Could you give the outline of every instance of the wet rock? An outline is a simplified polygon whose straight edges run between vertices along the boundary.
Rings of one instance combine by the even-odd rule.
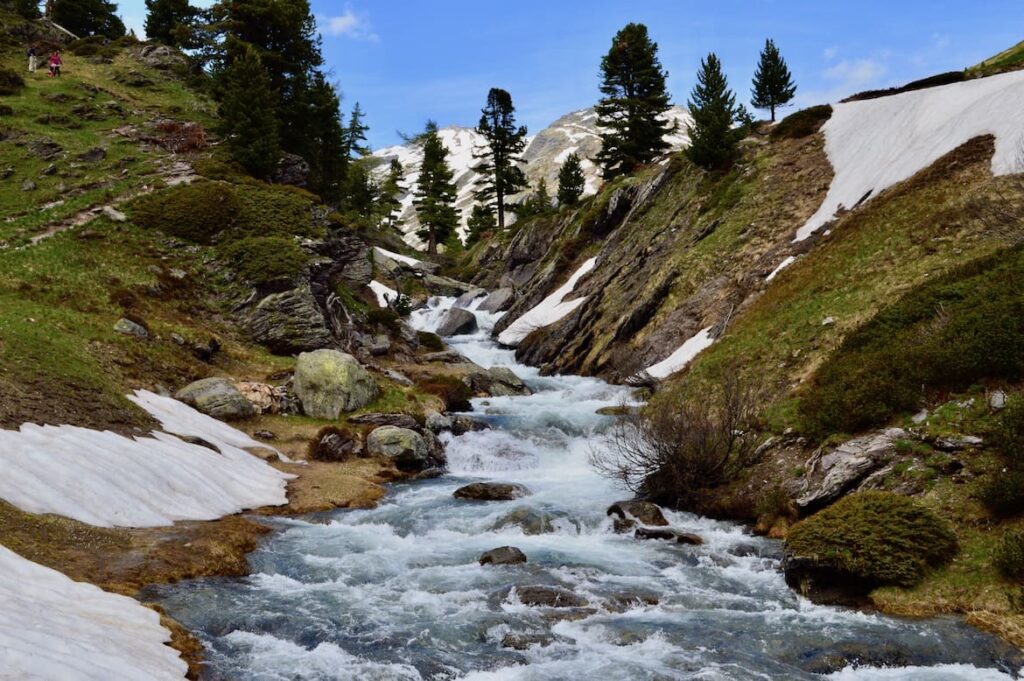
[[[512,527],[519,527],[525,535],[540,535],[554,532],[554,528],[548,515],[529,507],[521,507],[510,512],[498,519],[493,526],[493,530],[500,530]]]
[[[137,322],[125,318],[121,318],[115,323],[113,330],[119,334],[133,336],[142,339],[148,339],[150,335],[148,330],[142,325]]]
[[[877,585],[827,564],[814,557],[804,557],[787,555],[782,564],[786,584],[806,598],[817,604],[852,607],[859,607],[869,604],[868,594]]]
[[[875,642],[866,643],[842,642],[832,646],[806,651],[801,655],[798,661],[800,667],[809,673],[819,675],[829,675],[838,673],[852,666],[857,667],[900,668],[913,665],[931,666],[939,661],[926,659],[912,659],[907,652],[892,644]]]
[[[353,411],[367,405],[379,395],[379,388],[371,376],[353,356],[335,350],[319,350],[300,354],[296,363],[293,388],[301,403],[304,413],[310,417],[334,420],[343,412]]]
[[[177,392],[175,398],[205,414],[221,420],[235,420],[249,418],[257,414],[258,410],[236,387],[232,381],[226,378],[207,378],[192,383]]]
[[[478,306],[479,310],[491,313],[495,313],[507,310],[513,304],[515,295],[513,289],[504,286],[489,294],[485,300]]]
[[[701,545],[704,543],[702,538],[694,534],[680,532],[669,529],[662,529],[642,528],[635,529],[634,536],[638,539],[671,541],[679,544],[694,545]]]
[[[902,429],[894,428],[877,433],[852,439],[840,445],[832,451],[820,450],[808,461],[803,488],[795,502],[796,506],[803,512],[813,511],[829,504],[853,489],[873,472],[891,461],[896,455],[895,442],[908,436]]]
[[[437,334],[443,337],[447,337],[475,333],[478,329],[478,324],[475,316],[472,312],[459,308],[452,308],[445,316],[437,330]]]
[[[587,606],[587,600],[563,588],[543,585],[519,586],[514,589],[516,596],[520,602],[527,606],[536,607],[561,608],[578,608]]]
[[[520,651],[526,650],[533,646],[538,646],[545,647],[554,642],[554,638],[550,635],[541,633],[533,634],[517,632],[509,632],[502,638],[501,645],[504,648],[508,648]]]
[[[412,416],[407,414],[393,413],[389,414],[379,413],[368,413],[348,418],[350,424],[356,425],[391,426],[408,429],[416,430],[420,427],[418,421]]]
[[[620,613],[640,607],[651,606],[655,606],[659,604],[660,600],[656,594],[640,592],[628,592],[630,593],[617,594],[607,599],[604,604],[604,607],[611,612]]]
[[[479,298],[488,295],[485,289],[473,289],[457,298],[453,305],[454,308],[469,309],[473,302]]]
[[[479,559],[480,565],[504,565],[521,564],[527,562],[527,556],[517,547],[505,546],[490,550],[481,555]]]
[[[373,456],[381,456],[391,459],[399,470],[410,472],[422,471],[431,466],[431,452],[427,442],[421,435],[414,430],[392,426],[381,426],[372,431],[368,437],[366,445],[368,453]]]
[[[452,433],[457,436],[470,432],[478,432],[491,429],[491,425],[486,422],[469,416],[459,414],[452,416]]]
[[[323,314],[308,286],[266,296],[256,306],[244,319],[243,323],[252,338],[275,354],[288,355],[329,347],[335,342],[327,327]]]
[[[479,482],[460,487],[452,495],[458,499],[481,501],[507,501],[532,495],[531,491],[523,485],[515,483]]]
[[[479,369],[467,374],[464,380],[474,392],[494,397],[531,395],[532,391],[526,385],[512,370],[506,367],[493,367],[489,369]]]
[[[620,519],[633,518],[643,525],[664,527],[669,525],[660,508],[655,504],[645,501],[634,500],[616,502],[607,509],[607,515],[617,515]]]
[[[625,534],[634,531],[637,527],[637,522],[631,518],[624,518],[616,517],[613,522],[613,529],[616,534]]]

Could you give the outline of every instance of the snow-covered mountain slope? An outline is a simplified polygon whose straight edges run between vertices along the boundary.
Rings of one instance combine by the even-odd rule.
[[[531,188],[535,187],[542,178],[546,180],[551,193],[555,194],[559,169],[569,155],[575,153],[581,157],[586,178],[586,194],[596,193],[601,184],[599,168],[592,161],[601,148],[596,112],[591,108],[565,115],[531,138],[523,154],[526,172]],[[465,227],[474,203],[473,196],[479,176],[472,168],[480,162],[473,158],[474,149],[481,150],[485,144],[483,138],[471,128],[447,127],[438,131],[450,155],[448,161],[454,172],[458,191],[457,206],[461,213],[461,235],[465,235]],[[386,173],[391,159],[396,158],[401,162],[405,171],[405,195],[400,197],[402,208],[400,226],[407,242],[415,247],[422,247],[422,242],[415,234],[418,224],[413,204],[413,195],[422,159],[421,150],[410,143],[380,149],[373,155],[383,161],[376,170],[382,174]],[[676,124],[676,130],[668,139],[673,149],[681,148],[688,142],[687,129],[690,118],[686,109],[676,106],[669,112],[668,118]]]
[[[941,157],[976,136],[990,134],[996,137],[995,153],[992,159],[992,173],[997,176],[1021,171],[1017,163],[1024,161],[1024,125],[1019,114],[1024,108],[1024,70],[885,97],[836,105],[831,118],[824,126],[827,154],[835,174],[826,199],[819,209],[797,232],[796,241],[805,239],[833,219],[842,208],[850,209],[929,166]]]

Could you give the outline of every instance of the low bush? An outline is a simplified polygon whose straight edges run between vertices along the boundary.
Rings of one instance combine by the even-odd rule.
[[[18,73],[12,70],[4,68],[0,68],[0,95],[13,95],[19,92],[25,86],[25,82],[22,76]]]
[[[907,497],[885,492],[864,492],[849,496],[801,522],[791,529],[786,541],[787,554],[814,559],[872,585],[894,585],[908,587],[917,583],[929,568],[941,566],[954,557],[958,549],[956,537],[946,522],[919,503]]]
[[[420,345],[424,348],[431,351],[440,351],[444,350],[444,343],[440,336],[436,334],[424,331],[419,331],[417,334],[417,338]]]
[[[1017,468],[1024,469],[1024,398],[1018,396],[1010,399],[998,418],[990,436],[991,441],[1006,464]]]
[[[1001,575],[1008,579],[1019,580],[1024,579],[1024,529],[1008,530],[1000,540],[993,553],[993,564]]]
[[[250,237],[227,243],[221,247],[222,254],[236,272],[253,285],[264,290],[268,289],[287,288],[294,279],[302,272],[308,261],[307,255],[295,242],[293,238],[282,236],[267,236],[265,237]]]
[[[1014,471],[1001,471],[994,474],[981,484],[977,494],[978,498],[992,514],[998,517],[1009,517],[1017,515],[1024,511],[1024,472]]]
[[[202,244],[210,244],[220,234],[234,226],[239,209],[238,198],[229,184],[217,182],[198,181],[190,184],[182,184],[143,197],[135,201],[129,211],[133,220],[141,226],[162,231],[167,234]]]
[[[816,133],[827,120],[831,117],[833,110],[830,105],[817,105],[798,111],[786,117],[771,129],[770,135],[771,139],[796,139],[810,136]]]
[[[472,396],[472,391],[463,381],[453,375],[438,375],[432,377],[419,386],[422,391],[439,397],[446,406],[446,410],[458,412],[472,411],[472,406],[469,400]]]
[[[371,325],[380,325],[392,331],[398,331],[400,326],[400,318],[396,312],[390,308],[378,308],[370,309],[367,313],[367,323]]]
[[[855,432],[883,424],[897,414],[918,410],[927,390],[959,390],[986,379],[1018,380],[1024,373],[1024,296],[1020,296],[1020,282],[1024,272],[1024,247],[1017,245],[922,284],[845,338],[840,347],[819,367],[800,400],[799,412],[804,431],[821,438],[836,432]]]
[[[314,223],[312,210],[314,204],[308,193],[292,191],[288,188],[269,185],[240,185],[235,187],[238,197],[239,212],[236,229],[251,235],[283,234],[313,237],[322,235],[323,229]]]
[[[122,44],[110,41],[106,36],[97,35],[83,38],[74,41],[68,44],[67,50],[79,57],[92,57],[97,56],[112,59],[119,55],[122,48]]]

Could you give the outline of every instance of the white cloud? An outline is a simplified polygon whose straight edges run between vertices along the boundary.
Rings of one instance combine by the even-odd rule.
[[[333,37],[345,37],[355,40],[377,42],[380,38],[373,30],[367,14],[356,12],[351,5],[346,4],[344,12],[340,15],[324,17],[320,19],[319,23],[323,34]]]
[[[822,75],[827,79],[836,83],[836,89],[854,91],[868,86],[877,85],[881,78],[887,72],[884,64],[874,59],[863,58],[854,60],[843,60],[825,70]]]
[[[839,52],[838,48],[834,47],[828,47],[823,52],[823,58],[827,61],[831,61],[836,58]]]

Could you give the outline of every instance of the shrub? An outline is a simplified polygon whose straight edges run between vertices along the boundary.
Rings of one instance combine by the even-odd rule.
[[[222,232],[228,229],[234,224],[239,208],[238,198],[230,185],[224,183],[200,181],[189,184],[178,185],[143,197],[135,201],[130,210],[132,219],[141,226],[160,230],[167,234],[199,243],[209,244]]]
[[[472,396],[472,391],[464,382],[455,376],[442,374],[432,377],[420,386],[421,390],[438,397],[445,403],[447,411],[472,411],[472,406],[469,400]]]
[[[988,378],[1015,380],[1024,374],[1024,298],[1019,293],[1019,283],[1024,273],[1024,247],[1016,246],[975,262],[923,284],[878,313],[874,318],[846,337],[840,347],[818,368],[800,402],[799,410],[805,432],[821,437],[836,432],[853,432],[881,425],[898,413],[917,410],[926,390],[959,390]]]
[[[307,458],[315,461],[340,462],[360,453],[362,448],[359,439],[348,430],[334,426],[327,426],[319,430],[314,439],[310,441],[307,447]]]
[[[0,95],[14,95],[25,86],[24,78],[17,72],[4,68],[0,68]]]
[[[992,514],[998,517],[1008,517],[1020,514],[1024,509],[1024,472],[1014,471],[1004,471],[993,475],[982,484],[978,492],[978,498]]]
[[[701,491],[718,488],[732,481],[757,461],[757,424],[760,390],[741,381],[735,372],[726,370],[710,385],[698,394],[679,391],[667,394],[642,410],[619,418],[606,436],[606,446],[593,451],[589,461],[601,474],[623,484],[638,495],[664,505],[683,507],[691,506]]]
[[[816,133],[831,116],[833,111],[831,105],[817,105],[794,113],[786,117],[771,129],[770,135],[771,139],[796,139],[810,136]]]
[[[68,44],[67,49],[72,53],[81,57],[91,57],[98,56],[113,59],[121,52],[121,44],[116,42],[111,42],[106,36],[98,35],[94,35],[76,40]]]
[[[263,289],[270,288],[287,287],[303,270],[308,260],[306,253],[298,246],[292,238],[281,236],[269,236],[265,237],[250,237],[225,244],[221,249],[222,253],[236,271],[251,284]]]
[[[436,334],[424,331],[417,332],[417,337],[419,344],[427,350],[436,351],[440,351],[444,350],[444,343],[440,336]]]
[[[392,331],[399,331],[399,326],[400,318],[396,312],[390,308],[380,308],[379,307],[370,310],[367,314],[367,322],[371,325],[380,325]]]
[[[998,419],[991,435],[992,444],[997,448],[1006,464],[1017,467],[1024,467],[1024,398],[1016,397],[1010,399]]]
[[[938,567],[952,558],[958,550],[956,538],[948,524],[919,503],[909,498],[886,492],[863,492],[846,497],[830,507],[806,519],[791,529],[786,541],[787,553],[797,556],[810,557],[872,585],[895,585],[909,587],[920,581],[928,567]]]
[[[239,213],[236,228],[252,235],[286,234],[313,237],[320,236],[324,230],[314,223],[312,212],[313,202],[308,194],[292,191],[286,188],[267,185],[242,185],[235,187],[238,197]]]
[[[1003,577],[1016,580],[1024,579],[1024,529],[1008,530],[1000,540],[993,553],[993,564]]]

